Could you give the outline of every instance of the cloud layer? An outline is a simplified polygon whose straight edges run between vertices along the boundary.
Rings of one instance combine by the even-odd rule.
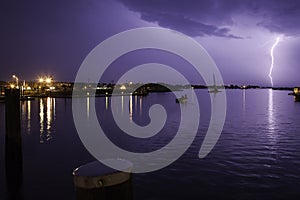
[[[201,1],[197,0],[153,0],[149,1],[133,0],[118,0],[126,6],[132,11],[140,13],[141,19],[150,22],[154,22],[163,27],[169,28],[183,32],[191,36],[216,36],[232,38],[240,38],[239,36],[232,33],[230,27],[235,25],[237,21],[242,20],[238,17],[243,16],[243,23],[247,25],[247,20],[256,22],[255,26],[266,29],[272,32],[281,33],[287,35],[300,35],[300,1],[294,0],[205,0]]]

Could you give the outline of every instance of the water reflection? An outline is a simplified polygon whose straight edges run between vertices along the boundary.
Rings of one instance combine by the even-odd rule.
[[[129,104],[129,111],[130,121],[132,121],[133,111],[133,100],[132,95],[130,95]]]
[[[47,138],[46,136],[47,141],[51,139],[52,138],[51,135],[51,130],[52,116],[53,112],[52,114],[53,108],[53,99],[49,97],[48,99],[47,97],[47,120],[46,118],[47,122]]]
[[[87,100],[87,116],[89,119],[90,111],[90,98],[88,95]]]
[[[26,127],[27,133],[30,134],[31,130],[31,101],[23,101],[21,104],[21,111],[22,119],[26,120],[24,119],[26,119],[27,122]]]
[[[134,97],[135,111],[137,111],[137,107],[138,97],[136,94]]]
[[[122,94],[121,99],[121,108],[123,114],[124,111],[124,96]]]
[[[115,105],[114,108],[116,112],[121,114],[122,116],[124,115],[128,116],[129,121],[131,122],[133,121],[133,117],[134,115],[139,113],[141,117],[142,113],[142,102],[143,104],[142,96],[135,96],[131,94],[129,95],[115,96],[110,99],[112,104]],[[106,101],[106,109],[108,109],[109,100],[108,98]]]
[[[105,103],[106,101],[105,105],[106,103],[106,110],[108,110],[109,104],[109,100],[107,95],[105,98]]]
[[[28,133],[30,133],[31,129],[31,123],[30,125],[31,121],[31,101],[27,101],[27,125]]]
[[[243,92],[243,112],[247,111],[246,110],[246,89],[244,89]]]
[[[55,120],[56,116],[56,100],[55,99],[51,99],[53,100],[53,110],[52,108],[53,116],[53,120]]]
[[[273,94],[273,90],[271,89],[270,88],[268,94],[269,94],[268,111],[268,128],[267,135],[272,145],[276,144],[278,135],[277,134],[275,130],[276,128],[276,126],[274,114],[275,114],[274,109]]]
[[[40,128],[40,143],[43,143],[52,139],[52,125],[53,121],[55,118],[55,99],[53,98],[48,97],[47,99],[39,99],[39,110]]]
[[[40,105],[39,103],[40,107],[39,117],[40,119],[40,143],[41,143],[45,142],[43,141],[44,127],[44,106],[43,99],[40,99]]]
[[[268,111],[268,120],[269,128],[270,130],[274,130],[274,126],[273,111],[273,90],[271,89],[269,89],[268,96],[269,94]]]
[[[142,96],[140,96],[139,106],[141,107],[139,107],[140,111],[140,116],[142,116],[142,102],[143,104],[142,100]]]

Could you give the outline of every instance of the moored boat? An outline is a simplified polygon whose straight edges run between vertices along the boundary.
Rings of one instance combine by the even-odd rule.
[[[187,95],[185,95],[179,98],[176,98],[176,103],[183,103],[187,102],[188,98]]]
[[[215,76],[213,73],[213,81],[214,85],[209,87],[210,88],[212,88],[207,92],[212,93],[218,93],[222,91],[218,90],[218,86],[216,84]]]

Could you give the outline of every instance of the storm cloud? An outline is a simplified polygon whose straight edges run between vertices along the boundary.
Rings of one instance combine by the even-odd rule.
[[[233,33],[231,29],[239,20],[243,20],[243,23],[247,23],[247,21],[255,21],[256,28],[264,28],[272,32],[288,35],[300,35],[300,1],[294,0],[202,0],[184,0],[151,0],[147,1],[139,0],[118,0],[132,11],[140,13],[140,18],[146,21],[156,23],[160,26],[180,31],[191,36],[216,36],[234,38],[240,38],[240,36]],[[241,15],[244,19],[239,19]]]

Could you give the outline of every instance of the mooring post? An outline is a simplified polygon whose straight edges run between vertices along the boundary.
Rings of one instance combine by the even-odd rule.
[[[133,165],[127,161],[123,160],[117,160],[123,167],[124,171],[120,171],[112,169],[97,161],[84,165],[76,169],[73,173],[73,177],[76,193],[76,199],[79,200],[133,200],[131,177],[131,173],[129,172]]]
[[[9,89],[5,89],[5,100],[6,98],[5,109],[6,132],[5,139],[5,157],[6,165],[5,163],[6,175],[6,181],[7,191],[9,199],[20,199],[21,193],[22,179],[23,175],[22,173],[23,169],[22,146],[21,130],[20,115],[20,90],[11,88]]]

